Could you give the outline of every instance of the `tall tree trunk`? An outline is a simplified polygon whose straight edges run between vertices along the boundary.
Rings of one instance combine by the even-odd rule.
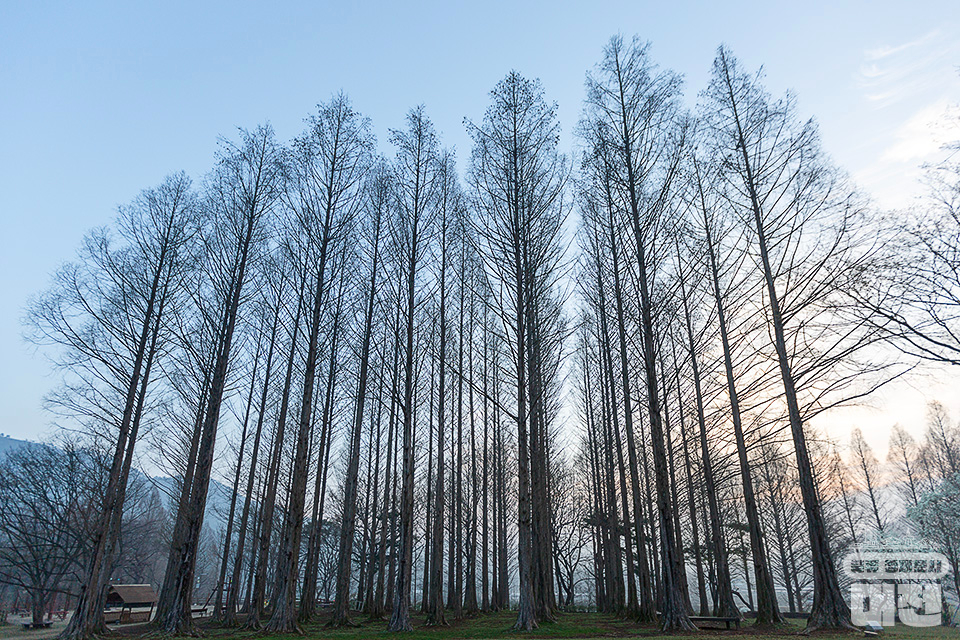
[[[398,304],[396,317],[394,322],[395,334],[393,354],[390,409],[388,420],[388,431],[387,454],[384,473],[384,491],[381,523],[380,540],[378,546],[378,561],[376,593],[374,599],[374,605],[370,611],[371,620],[383,617],[386,607],[385,600],[390,599],[384,595],[386,576],[386,551],[388,544],[388,535],[393,499],[393,490],[395,485],[393,477],[395,451],[394,436],[396,429],[397,390],[399,382],[399,355],[400,351],[399,316],[400,310]]]
[[[235,279],[231,284],[223,321],[222,339],[213,371],[202,432],[197,453],[197,464],[189,502],[184,516],[185,524],[182,552],[179,564],[166,569],[176,571],[176,576],[173,586],[172,606],[159,621],[161,628],[170,633],[185,633],[193,631],[192,612],[192,600],[196,562],[210,478],[212,471],[217,430],[226,384],[232,344],[256,223],[255,202],[247,215],[245,234],[239,246],[239,257]]]
[[[787,591],[789,612],[793,613],[797,612],[786,549],[785,536],[783,527],[782,506],[776,498],[775,481],[771,472],[770,465],[772,461],[767,456],[768,451],[763,449],[764,458],[762,469],[767,491],[770,509],[774,520],[774,532],[776,539],[784,587]]]
[[[403,422],[403,443],[402,485],[400,501],[400,532],[399,551],[394,551],[397,556],[396,589],[393,609],[388,629],[392,631],[411,631],[410,606],[412,568],[413,534],[414,467],[415,463],[413,446],[414,360],[414,333],[416,302],[416,271],[417,233],[415,229],[411,250],[411,259],[407,267],[406,298],[404,384],[403,401],[401,406]]]
[[[813,604],[807,626],[809,630],[820,628],[852,628],[850,608],[842,594],[827,535],[820,502],[817,492],[792,371],[787,349],[783,317],[772,269],[763,222],[763,216],[739,115],[728,64],[724,57],[723,65],[745,173],[745,187],[749,195],[754,220],[767,294],[767,303],[774,332],[774,345],[777,355],[797,461],[798,479],[807,520],[812,558],[814,585]]]
[[[464,557],[463,514],[463,431],[464,335],[464,301],[465,295],[463,274],[461,270],[460,278],[458,332],[457,367],[457,402],[456,461],[454,465],[455,479],[455,489],[454,504],[451,513],[453,519],[451,546],[454,551],[452,570],[448,579],[453,587],[453,591],[447,603],[452,608],[454,620],[463,618],[463,579]]]
[[[209,392],[213,366],[216,356],[216,348],[210,353],[211,359],[203,368],[203,378],[198,389],[198,400],[189,449],[181,483],[176,515],[168,554],[167,567],[156,607],[155,624],[165,618],[174,605],[175,585],[177,573],[169,568],[181,564],[184,551],[184,539],[186,535],[186,517],[180,517],[181,513],[185,514],[189,505],[206,408],[206,397]]]
[[[278,291],[276,302],[277,306],[273,320],[265,367],[265,372],[259,404],[258,414],[245,494],[237,545],[237,552],[233,567],[230,590],[227,597],[224,624],[231,626],[237,623],[237,615],[238,595],[244,554],[245,542],[257,468],[263,426],[264,422],[274,354],[281,310],[280,292]],[[251,565],[255,559],[251,557]]]
[[[664,361],[661,365],[661,380],[664,392],[663,405],[664,423],[666,435],[671,495],[671,501],[675,508],[673,513],[674,521],[674,529],[676,536],[676,546],[677,550],[675,571],[679,579],[679,590],[683,598],[687,613],[692,616],[693,611],[689,596],[689,588],[684,559],[684,548],[680,518],[680,502],[678,494],[678,485],[675,471],[676,467],[672,435],[672,429],[669,416],[669,385],[666,373],[666,365]]]
[[[532,584],[533,543],[531,529],[532,523],[530,487],[530,459],[528,430],[526,363],[526,311],[522,303],[526,299],[524,282],[518,280],[516,295],[518,306],[516,316],[516,333],[517,339],[515,367],[517,379],[517,426],[518,448],[518,529],[519,601],[518,614],[514,629],[528,631],[538,627],[535,612],[534,594]],[[517,248],[517,253],[515,269],[518,274],[524,273]]]
[[[226,574],[233,529],[237,499],[239,488],[250,415],[252,409],[256,379],[256,374],[260,358],[262,343],[262,334],[258,338],[254,358],[254,364],[250,377],[250,385],[242,423],[241,436],[238,450],[234,481],[232,486],[230,506],[224,540],[221,564],[216,588],[216,596],[214,604],[214,619],[223,621],[223,593],[226,586]]]
[[[613,454],[614,431],[620,429],[615,424],[617,414],[613,376],[606,316],[606,302],[602,280],[602,274],[598,272],[597,277],[599,296],[599,316],[601,332],[599,350],[601,373],[601,385],[603,401],[603,447],[607,475],[604,485],[606,489],[607,526],[609,531],[610,541],[608,556],[608,596],[611,600],[611,612],[618,616],[629,613],[625,610],[623,574],[620,541],[621,529],[618,517],[614,472],[615,466]],[[631,579],[633,572],[628,568]]]
[[[477,577],[477,531],[478,527],[477,508],[479,490],[478,481],[477,464],[475,411],[474,400],[474,347],[472,337],[473,328],[475,324],[475,301],[471,300],[468,342],[468,365],[469,369],[468,402],[470,433],[470,448],[471,488],[469,514],[470,519],[468,541],[466,579],[466,586],[464,596],[464,609],[466,613],[472,615],[478,612],[477,589],[476,581]]]
[[[434,438],[435,382],[436,356],[431,350],[429,383],[430,391],[429,395],[428,420],[427,476],[426,480],[427,490],[425,504],[424,535],[423,565],[420,612],[427,615],[429,609],[431,568],[432,568],[431,551],[433,545],[432,530],[433,525],[434,477]],[[432,335],[437,330],[435,321],[432,325]]]
[[[148,344],[154,344],[162,314],[154,312],[160,304],[157,300],[167,288],[161,277],[167,267],[167,246],[164,242],[158,266],[154,271],[145,310],[133,351],[133,365],[126,385],[123,410],[107,483],[104,493],[85,578],[80,584],[80,592],[74,614],[67,626],[60,634],[61,640],[86,640],[106,632],[103,610],[116,541],[113,524],[122,517],[126,478],[130,475],[126,460],[131,459],[137,433],[132,430],[138,399],[141,407],[150,376],[143,376],[144,362],[148,354]],[[153,325],[157,327],[153,338],[150,334]]]
[[[694,480],[691,459],[689,451],[686,424],[681,400],[679,415],[681,439],[686,476],[687,490],[687,499],[691,530],[692,546],[696,570],[699,606],[699,615],[708,617],[709,611],[703,569],[700,543],[698,518],[694,493]],[[680,364],[677,358],[675,340],[671,340],[673,352],[675,381],[678,399],[682,398],[680,382]]]
[[[364,535],[362,539],[360,557],[360,572],[357,595],[357,608],[369,614],[373,607],[374,587],[374,577],[376,570],[376,558],[374,537],[376,533],[376,515],[379,498],[379,485],[382,430],[383,396],[386,357],[381,357],[378,377],[376,401],[376,412],[371,412],[367,453],[367,466],[364,514]],[[384,347],[388,344],[388,330],[385,330]]]
[[[315,480],[313,507],[311,517],[312,527],[308,542],[307,562],[304,571],[304,577],[298,615],[300,622],[307,622],[315,612],[320,547],[322,539],[327,476],[329,471],[329,456],[333,435],[333,412],[336,383],[341,323],[344,298],[344,291],[347,281],[345,260],[347,248],[345,243],[340,257],[341,271],[331,333],[330,349],[323,407],[321,413],[321,434],[318,469]]]
[[[692,630],[696,629],[687,615],[683,595],[680,590],[681,579],[677,572],[678,566],[673,517],[673,506],[670,499],[670,487],[665,444],[665,436],[661,419],[660,397],[657,380],[655,340],[644,243],[639,216],[639,205],[633,197],[634,222],[638,251],[641,320],[649,419],[653,452],[658,512],[660,523],[661,573],[663,600],[661,621],[663,630]]]
[[[718,262],[710,222],[704,208],[704,223],[711,274],[712,291],[714,296],[723,351],[723,359],[732,420],[741,474],[741,478],[754,570],[757,593],[757,614],[755,626],[762,628],[779,625],[785,622],[779,610],[773,579],[769,569],[752,478],[740,411],[725,311],[725,302],[720,287]]]
[[[264,609],[269,553],[271,547],[277,491],[280,481],[280,466],[282,462],[286,422],[289,409],[294,366],[298,352],[298,339],[302,312],[305,299],[306,278],[303,278],[299,289],[297,309],[294,317],[284,382],[281,394],[281,402],[271,449],[271,454],[265,486],[266,491],[261,508],[257,559],[251,605],[245,627],[252,629],[261,629],[260,619]]]
[[[489,521],[491,516],[489,508],[489,447],[488,392],[488,370],[489,358],[488,343],[489,339],[488,320],[485,311],[484,316],[483,332],[482,403],[483,434],[482,439],[483,450],[482,455],[482,511],[483,517],[481,539],[481,610],[485,612],[490,609],[489,588]]]
[[[606,570],[607,537],[604,526],[603,501],[600,488],[602,484],[599,456],[598,436],[593,401],[593,390],[591,384],[589,354],[585,344],[584,349],[584,399],[587,435],[588,458],[591,472],[593,507],[592,521],[595,529],[594,576],[595,580],[596,606],[598,612],[608,612],[610,604],[607,595],[606,582],[608,578]]]
[[[312,311],[310,317],[306,360],[304,367],[297,442],[292,473],[292,482],[288,508],[275,578],[275,600],[271,617],[264,629],[271,632],[284,632],[299,631],[295,607],[301,541],[304,517],[309,449],[312,431],[312,420],[318,353],[319,332],[325,293],[325,273],[331,212],[328,207],[324,234],[313,294]]]
[[[642,493],[640,489],[639,473],[633,422],[633,406],[631,378],[628,362],[627,339],[621,272],[619,244],[615,231],[612,206],[607,206],[608,229],[612,266],[619,352],[619,358],[627,445],[634,515],[633,520],[638,561],[639,597],[636,614],[640,622],[653,622],[656,618],[656,605],[653,594],[653,588],[646,548],[646,537],[643,525]],[[612,198],[608,190],[608,203],[612,205]],[[605,184],[609,190],[609,180]]]
[[[431,539],[429,594],[426,613],[426,625],[446,625],[443,597],[444,518],[445,506],[445,465],[444,461],[446,410],[446,297],[446,261],[447,251],[446,234],[447,228],[444,220],[441,231],[440,299],[439,318],[439,335],[437,421],[437,461],[436,465],[433,513],[433,529]]]
[[[500,385],[499,376],[494,376],[494,422],[498,436],[498,445],[495,450],[498,470],[497,474],[498,482],[498,512],[499,516],[498,531],[498,557],[497,561],[499,576],[499,600],[501,610],[510,607],[510,588],[507,555],[508,546],[507,539],[506,476],[505,443],[503,427],[500,421]]]
[[[678,270],[681,293],[695,395],[704,479],[704,488],[707,498],[711,530],[710,538],[716,577],[716,615],[727,617],[740,615],[734,600],[725,540],[723,534],[723,523],[719,503],[705,419],[701,377],[684,274],[682,265]],[[679,257],[679,243],[677,249]]]

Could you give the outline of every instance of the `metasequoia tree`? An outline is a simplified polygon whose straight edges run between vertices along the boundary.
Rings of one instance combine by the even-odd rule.
[[[113,456],[92,544],[89,565],[80,581],[80,594],[75,613],[61,635],[64,639],[75,640],[106,632],[102,613],[119,537],[128,479],[157,359],[169,337],[165,330],[168,317],[178,305],[192,250],[188,246],[195,234],[198,209],[189,179],[182,173],[167,178],[160,186],[143,192],[133,203],[119,210],[117,238],[104,229],[94,231],[85,239],[77,261],[61,267],[50,290],[32,303],[28,319],[35,341],[58,349],[53,361],[64,373],[64,388],[49,399],[56,409],[73,417],[95,433],[106,433],[113,444]]]
[[[462,595],[460,611],[454,610],[457,615],[475,615],[479,610],[477,587],[477,542],[479,525],[478,510],[480,499],[477,441],[477,398],[480,387],[477,380],[477,344],[479,293],[486,285],[481,265],[470,234],[473,227],[469,210],[462,205],[463,199],[458,197],[456,201],[454,224],[455,237],[458,245],[456,256],[459,294],[457,403],[458,407],[457,487],[458,521],[463,533],[456,536],[462,540],[461,551],[463,570],[463,586],[457,589]]]
[[[217,428],[227,385],[233,342],[241,303],[247,299],[244,289],[265,246],[270,230],[271,216],[281,188],[281,165],[278,146],[271,128],[264,126],[251,131],[240,131],[240,144],[223,142],[218,165],[208,182],[206,204],[212,223],[204,226],[206,248],[205,267],[218,317],[216,353],[203,404],[203,419],[197,426],[199,435],[189,496],[178,511],[171,551],[172,562],[168,565],[155,623],[167,632],[187,632],[192,630],[192,599],[197,558],[210,479],[213,467]]]
[[[321,568],[321,552],[326,545],[327,533],[323,525],[333,434],[336,404],[337,381],[342,369],[342,339],[349,331],[347,318],[344,309],[348,301],[344,291],[355,281],[351,269],[353,265],[349,249],[352,245],[349,237],[341,245],[336,259],[331,266],[331,276],[337,284],[335,296],[332,291],[328,312],[331,316],[326,334],[326,341],[329,347],[326,369],[326,378],[322,401],[316,402],[315,413],[319,411],[320,435],[317,445],[318,463],[315,473],[312,509],[309,520],[311,524],[299,607],[299,621],[308,621],[315,612],[319,575]]]
[[[872,517],[872,523],[880,534],[884,533],[887,517],[884,501],[879,491],[883,482],[879,463],[870,446],[866,441],[861,430],[857,427],[851,434],[850,449],[854,476],[857,480],[859,487],[869,504],[869,511]]]
[[[632,225],[645,386],[653,457],[660,539],[661,601],[662,629],[694,629],[685,609],[685,598],[680,588],[683,583],[672,500],[657,365],[653,290],[655,274],[656,254],[660,249],[662,217],[669,204],[686,132],[678,104],[681,80],[676,74],[658,70],[649,58],[648,47],[635,40],[628,45],[615,36],[604,50],[604,58],[594,74],[588,77],[584,120],[591,125],[584,130],[608,149],[618,208]]]
[[[438,338],[437,372],[438,378],[437,394],[436,431],[437,448],[434,486],[430,487],[432,494],[432,528],[430,532],[429,579],[425,613],[427,625],[445,625],[443,593],[444,517],[446,507],[445,466],[444,455],[446,446],[447,398],[447,340],[448,336],[447,313],[449,249],[452,243],[447,240],[451,233],[456,210],[461,204],[461,194],[459,190],[452,155],[444,152],[439,159],[437,170],[437,190],[439,255],[438,276],[439,297],[437,326]]]
[[[254,439],[248,467],[248,472],[234,561],[223,619],[225,625],[236,625],[240,585],[244,557],[245,543],[250,525],[254,492],[254,483],[257,475],[264,425],[267,412],[267,403],[276,352],[278,345],[278,337],[283,309],[282,303],[286,278],[282,276],[278,278],[268,279],[268,290],[261,303],[263,318],[269,318],[270,328],[266,355],[259,396],[256,425],[254,429]],[[284,262],[277,260],[272,262],[276,266],[276,270],[283,274]],[[250,564],[254,565],[254,558],[251,552]]]
[[[295,268],[296,295],[295,310],[288,328],[290,334],[285,361],[285,372],[280,394],[280,402],[271,444],[258,519],[256,562],[251,562],[253,577],[248,615],[245,626],[254,629],[260,629],[260,620],[264,605],[267,576],[267,566],[271,546],[280,470],[283,454],[283,445],[293,380],[294,367],[298,353],[298,337],[300,333],[307,282],[306,274]],[[286,241],[282,246],[290,255],[290,265],[302,265],[296,245]],[[277,313],[291,314],[284,305],[283,311],[279,306]]]
[[[331,280],[328,265],[361,203],[360,189],[372,147],[369,122],[354,110],[346,96],[340,94],[318,107],[318,113],[307,121],[307,131],[294,142],[294,156],[290,164],[291,177],[287,200],[293,213],[298,239],[305,244],[301,254],[309,280],[307,344],[291,486],[282,546],[275,579],[273,614],[265,629],[272,631],[298,631],[295,605],[308,473],[307,466],[312,429],[321,322]],[[305,594],[300,596],[311,614],[315,593]],[[331,345],[331,359],[336,348]]]
[[[671,339],[671,347],[673,360],[674,382],[680,408],[680,431],[684,465],[687,494],[687,506],[691,532],[691,546],[694,557],[700,613],[704,615],[708,615],[708,608],[706,586],[700,540],[700,526],[696,503],[694,476],[695,451],[691,456],[691,449],[688,443],[686,424],[685,420],[686,412],[682,399],[684,391],[681,382],[680,373],[682,365],[677,355],[677,339]]]
[[[631,354],[628,348],[628,313],[623,273],[628,267],[628,256],[623,238],[629,227],[619,214],[612,164],[611,150],[598,124],[585,121],[581,126],[582,132],[591,142],[591,151],[582,159],[584,178],[591,182],[582,183],[580,191],[581,213],[585,221],[597,228],[592,255],[598,269],[604,271],[603,254],[609,255],[609,276],[598,272],[596,279],[598,298],[594,301],[603,335],[608,335],[606,316],[609,305],[605,300],[603,279],[609,277],[613,293],[619,370],[630,475],[630,491],[627,490],[625,480],[621,482],[627,549],[627,596],[626,615],[650,622],[656,618],[652,578],[649,565],[646,534],[640,523],[646,519],[643,511],[634,420],[630,363]],[[630,525],[629,508],[626,503],[628,494],[632,496],[636,547],[630,544]],[[639,602],[632,569],[634,548],[638,554],[637,569],[640,591]],[[612,383],[615,377],[612,364],[607,376]],[[604,338],[605,351],[610,353],[609,340]],[[615,402],[616,392],[610,391]]]
[[[388,407],[386,454],[383,477],[383,494],[379,505],[376,509],[380,523],[375,561],[376,585],[371,606],[367,610],[371,619],[381,618],[388,607],[388,599],[385,598],[387,557],[390,524],[396,520],[392,516],[395,500],[396,437],[399,375],[401,340],[401,307],[402,283],[397,282],[395,287],[391,287],[390,295],[394,305],[389,321],[385,323],[384,360],[389,360],[389,383],[383,382],[389,402],[385,403]]]
[[[83,531],[77,610],[62,637],[83,640],[106,631],[101,611],[110,580],[151,580],[158,552],[168,556],[155,623],[162,633],[195,633],[192,605],[209,598],[223,624],[287,633],[316,615],[319,598],[334,600],[330,626],[354,625],[357,610],[393,631],[410,631],[413,592],[428,625],[510,606],[511,584],[518,586],[516,630],[531,630],[584,600],[599,610],[671,630],[690,630],[694,590],[703,615],[739,616],[731,574],[747,583],[742,601],[765,627],[780,624],[778,588],[794,612],[814,598],[808,629],[850,627],[833,557],[861,539],[865,526],[887,531],[878,464],[858,431],[845,458],[809,427],[816,415],[869,393],[922,360],[957,364],[957,156],[930,170],[931,198],[885,236],[865,214],[867,205],[821,151],[815,123],[799,121],[791,95],[777,101],[721,47],[695,118],[682,111],[681,77],[654,64],[647,44],[614,37],[589,75],[577,135],[577,173],[571,200],[579,214],[577,263],[566,263],[568,162],[559,152],[560,124],[539,82],[511,72],[493,88],[483,121],[464,123],[473,143],[466,188],[421,106],[390,134],[395,160],[377,160],[372,127],[341,93],[318,107],[301,135],[282,146],[264,126],[222,144],[216,165],[196,196],[187,177],[177,174],[121,209],[117,225],[87,235],[77,259],[57,272],[52,288],[31,305],[29,321],[35,341],[52,346],[65,383],[48,397],[48,405],[90,437],[105,468],[82,499],[58,478],[45,494],[15,495],[19,512],[46,501],[51,533],[31,520],[5,534],[52,550],[13,576],[17,557],[0,563],[0,574],[32,591],[34,611],[73,578],[46,561],[65,556],[75,517]],[[894,428],[888,462],[909,514],[956,565],[960,560],[955,491],[960,466],[960,437],[945,409],[937,406],[922,444]],[[160,484],[174,515],[163,547],[143,512],[158,509],[157,497],[133,498],[141,456],[172,478]],[[565,351],[567,290],[578,293],[574,348]],[[563,377],[572,371],[576,429],[565,430]],[[223,507],[206,514],[214,477],[228,486]],[[7,482],[41,484],[21,465]],[[38,456],[38,474],[52,466]]]
[[[772,519],[773,538],[776,542],[776,552],[779,559],[781,580],[786,592],[790,612],[802,611],[802,603],[803,599],[798,566],[796,560],[797,555],[796,550],[802,543],[802,536],[797,536],[797,528],[803,526],[803,515],[790,498],[795,477],[789,461],[790,452],[781,443],[768,441],[760,443],[759,452],[760,463],[758,489],[767,499],[767,507],[764,511],[768,524]]]
[[[381,240],[385,222],[389,214],[392,183],[388,168],[381,161],[370,174],[364,187],[364,210],[368,224],[365,230],[365,244],[370,262],[361,341],[357,387],[352,429],[348,447],[348,465],[345,477],[335,604],[330,626],[341,626],[349,624],[349,592],[356,521],[361,438],[369,375],[371,345],[378,279],[381,263]]]
[[[528,630],[538,627],[538,616],[552,617],[555,606],[546,585],[552,586],[552,563],[540,561],[540,552],[550,541],[548,496],[545,491],[547,443],[545,438],[547,419],[543,364],[550,359],[548,334],[552,328],[547,316],[555,310],[551,304],[562,257],[560,234],[563,217],[562,199],[567,172],[566,162],[557,152],[559,128],[555,106],[546,103],[540,84],[511,71],[491,92],[491,103],[480,126],[467,122],[474,144],[468,176],[477,213],[478,244],[490,279],[499,283],[495,310],[508,337],[516,394],[516,408],[513,417],[517,425],[519,511],[518,515],[520,599],[515,629]]]
[[[174,485],[175,512],[178,516],[175,520],[167,555],[167,567],[182,559],[186,520],[179,518],[180,513],[187,514],[201,437],[207,398],[220,341],[220,324],[216,311],[218,302],[204,303],[207,296],[214,298],[208,274],[212,272],[205,263],[200,263],[205,267],[195,270],[186,287],[192,303],[176,311],[172,333],[174,341],[168,362],[160,362],[166,379],[173,392],[162,406],[164,419],[150,435],[157,444],[159,466],[176,479]],[[165,571],[161,591],[162,607],[169,607],[174,592],[170,586],[177,576],[173,571]],[[211,254],[205,251],[200,255],[206,260]]]
[[[252,368],[249,375],[248,391],[246,395],[245,408],[243,414],[240,440],[237,446],[237,458],[234,468],[234,477],[231,487],[231,495],[226,528],[224,534],[224,541],[214,603],[214,616],[217,620],[222,618],[223,610],[223,593],[226,586],[226,577],[240,483],[251,413],[253,407],[258,367],[260,363],[263,346],[263,337],[262,332],[258,332],[255,343]]]
[[[734,600],[718,493],[718,484],[712,454],[710,450],[705,411],[704,393],[701,369],[702,350],[698,347],[706,330],[706,325],[696,333],[694,329],[694,306],[691,302],[694,291],[687,285],[686,274],[692,271],[692,259],[684,263],[679,241],[677,239],[677,279],[684,318],[685,346],[689,356],[694,391],[703,478],[710,522],[709,536],[713,567],[715,595],[714,614],[720,616],[738,616],[739,612]]]
[[[772,576],[766,556],[766,550],[752,474],[736,379],[728,318],[728,297],[722,289],[721,275],[723,269],[731,273],[729,277],[738,278],[739,264],[735,263],[724,268],[719,252],[723,241],[723,232],[718,220],[718,211],[707,204],[709,198],[703,192],[708,188],[704,182],[708,177],[698,161],[694,158],[692,171],[696,182],[694,207],[698,212],[702,222],[700,229],[704,236],[710,279],[722,349],[730,418],[732,423],[740,468],[741,483],[757,592],[757,615],[755,625],[761,627],[783,624],[784,620],[780,613]]]
[[[797,251],[802,221],[814,227],[817,217],[837,216],[835,223],[845,228],[843,196],[835,193],[836,181],[820,156],[815,125],[811,122],[796,124],[792,100],[773,102],[763,90],[757,77],[746,74],[726,49],[721,48],[715,61],[711,83],[704,96],[706,118],[717,157],[723,164],[722,176],[730,186],[728,200],[739,215],[751,225],[765,293],[764,301],[773,335],[773,342],[783,386],[783,395],[797,459],[798,477],[807,518],[814,572],[814,599],[807,629],[850,627],[850,609],[842,594],[816,489],[794,372],[788,347],[786,321],[797,317],[796,313],[784,316],[784,304],[790,307],[791,299],[783,296],[784,285],[777,277],[784,256]],[[822,257],[813,267],[828,264]],[[793,298],[800,297],[794,289]]]
[[[922,490],[920,484],[921,479],[919,465],[917,464],[918,448],[915,440],[900,424],[895,424],[891,430],[887,459],[888,466],[892,470],[893,480],[908,506],[916,506],[919,502],[919,497]]]
[[[599,328],[596,337],[598,380],[600,398],[599,425],[593,420],[593,438],[604,462],[602,466],[609,475],[598,487],[602,486],[603,516],[597,515],[605,528],[604,567],[606,579],[603,609],[622,616],[625,610],[620,540],[621,527],[618,520],[617,489],[613,476],[614,465],[613,456],[613,424],[616,415],[610,348],[610,341],[605,312],[606,301],[599,256],[599,243],[594,241],[593,261],[597,268],[597,297],[594,307],[599,320],[592,324]],[[589,407],[589,413],[594,413],[593,407]],[[621,490],[622,498],[627,495]],[[628,581],[632,581],[631,573]]]
[[[390,631],[408,631],[412,629],[410,621],[410,604],[413,552],[414,470],[415,463],[413,435],[415,345],[414,336],[418,309],[423,301],[419,286],[424,257],[430,248],[436,229],[438,180],[437,175],[438,156],[437,137],[421,105],[408,113],[406,130],[392,130],[391,139],[397,150],[395,159],[396,209],[390,229],[398,263],[398,274],[402,283],[403,328],[403,392],[399,406],[402,413],[402,449],[403,457],[401,477],[399,540],[393,610],[388,627]]]

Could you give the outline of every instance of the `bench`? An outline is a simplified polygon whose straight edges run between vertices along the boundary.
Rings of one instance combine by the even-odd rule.
[[[142,610],[135,611],[127,610],[122,612],[119,621],[121,624],[140,623],[149,622],[153,610],[146,611]]]
[[[38,623],[28,622],[23,622],[21,623],[24,629],[33,629],[48,628],[52,626],[52,621],[47,621]]]
[[[201,607],[193,607],[191,610],[191,617],[195,617],[199,614],[200,617],[206,617],[207,609],[206,605]]]
[[[722,617],[708,616],[691,616],[689,619],[695,624],[699,626],[702,623],[713,623],[717,624],[724,623],[728,631],[731,627],[733,623],[738,630],[740,627],[740,618],[737,616]]]

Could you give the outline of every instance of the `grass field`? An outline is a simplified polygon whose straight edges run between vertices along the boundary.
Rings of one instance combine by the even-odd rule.
[[[542,625],[539,629],[529,633],[521,633],[510,630],[516,612],[507,611],[450,622],[448,627],[433,628],[424,626],[422,617],[414,616],[414,632],[407,634],[387,633],[385,621],[369,621],[362,615],[357,616],[358,628],[328,629],[322,616],[303,628],[305,638],[329,638],[335,640],[400,639],[405,640],[452,640],[536,638],[553,639],[620,638],[641,638],[648,639],[689,637],[712,638],[741,638],[753,640],[771,640],[775,638],[796,638],[805,623],[793,620],[790,626],[774,632],[761,633],[750,628],[749,621],[739,630],[702,629],[696,633],[664,635],[652,626],[642,626],[604,614],[588,613],[565,613],[555,622]],[[899,625],[885,630],[883,638],[909,640],[960,639],[960,630],[949,628],[915,628]],[[205,620],[198,620],[198,626],[204,636],[210,640],[289,640],[292,636],[271,635],[249,631],[225,629]],[[18,625],[0,626],[0,640],[40,640],[55,637],[58,629],[25,631]],[[148,625],[130,625],[116,628],[116,636],[124,639],[139,638],[146,640],[157,640],[158,634]],[[859,634],[818,634],[814,637],[825,639],[863,637]]]

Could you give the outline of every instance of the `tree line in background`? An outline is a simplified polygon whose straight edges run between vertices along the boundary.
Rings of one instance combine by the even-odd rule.
[[[331,626],[384,618],[390,631],[410,630],[414,609],[432,626],[483,611],[517,607],[516,628],[529,631],[572,607],[586,606],[674,629],[692,629],[691,615],[754,613],[761,628],[783,623],[782,606],[809,613],[808,629],[851,626],[838,561],[869,532],[918,531],[948,557],[960,592],[960,427],[937,405],[922,444],[895,428],[886,470],[856,432],[846,458],[809,421],[824,411],[862,398],[926,360],[948,369],[959,362],[960,171],[950,160],[931,170],[932,194],[923,209],[884,222],[822,151],[815,122],[798,117],[793,95],[776,98],[723,47],[694,112],[683,108],[681,77],[656,65],[646,44],[616,37],[588,76],[574,159],[559,153],[559,121],[539,82],[512,72],[493,88],[483,120],[464,122],[474,144],[462,175],[421,106],[389,135],[393,158],[380,157],[370,124],[342,93],[319,105],[302,134],[285,145],[264,125],[221,141],[215,167],[198,185],[176,173],[120,209],[115,225],[93,231],[30,309],[27,326],[64,375],[48,402],[76,437],[59,447],[32,447],[7,455],[0,494],[0,581],[29,592],[36,617],[58,592],[75,594],[65,640],[86,639],[103,632],[107,585],[149,564],[161,591],[154,624],[165,632],[191,633],[194,605],[207,594],[222,624],[293,633],[329,603]],[[220,530],[211,534],[208,498],[212,480],[228,486]],[[158,468],[174,479],[165,508],[140,468]]]

